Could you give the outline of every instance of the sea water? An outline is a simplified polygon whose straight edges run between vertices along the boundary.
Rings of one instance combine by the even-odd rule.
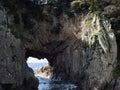
[[[75,84],[65,83],[65,82],[60,80],[54,79],[43,78],[39,76],[35,76],[38,78],[39,82],[39,87],[38,85],[39,90],[79,90],[75,88],[77,88],[77,86],[73,85]],[[37,70],[43,66],[48,66],[48,63],[28,63],[28,66],[32,68],[34,72],[35,74]]]

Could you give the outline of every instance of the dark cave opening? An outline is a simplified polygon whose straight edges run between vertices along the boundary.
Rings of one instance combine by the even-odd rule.
[[[48,61],[50,66],[54,66],[53,65],[55,59],[55,55],[53,55],[50,53],[39,50],[31,50],[27,49],[25,55],[26,61],[28,57],[32,57],[40,59],[42,59],[46,58]]]

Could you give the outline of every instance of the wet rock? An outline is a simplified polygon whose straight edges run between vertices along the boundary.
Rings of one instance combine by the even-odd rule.
[[[51,78],[52,76],[53,70],[52,72],[52,67],[48,66],[44,66],[42,67],[39,69],[38,69],[36,74],[34,75],[36,76],[40,76],[46,78]]]

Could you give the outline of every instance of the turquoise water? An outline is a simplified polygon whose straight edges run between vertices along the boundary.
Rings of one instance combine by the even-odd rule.
[[[39,83],[38,89],[41,90],[80,90],[75,88],[77,88],[78,87],[73,84],[67,83],[66,83],[60,80],[54,79],[49,79],[43,78],[39,76],[35,76],[38,78],[40,85]],[[32,68],[34,71],[35,73],[40,67],[44,66],[47,66],[49,64],[47,63],[28,63],[28,66]]]

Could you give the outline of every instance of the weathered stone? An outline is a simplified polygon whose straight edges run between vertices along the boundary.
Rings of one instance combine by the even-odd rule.
[[[90,89],[95,90],[100,90],[109,82],[110,82],[113,77],[112,73],[114,69],[116,61],[117,50],[115,37],[109,28],[111,26],[108,26],[109,30],[105,28],[104,32],[107,33],[103,36],[106,38],[104,42],[108,42],[110,45],[110,50],[104,52],[104,47],[102,47],[98,40],[99,32],[99,31],[98,27],[103,28],[105,27],[101,26],[101,24],[105,21],[101,22],[96,19],[94,23],[92,23],[92,19],[93,19],[98,16],[91,15],[89,14],[84,20],[81,27],[82,31],[80,29],[76,34],[73,28],[74,24],[71,25],[71,27],[69,26],[68,30],[72,29],[75,34],[75,37],[73,41],[71,40],[68,45],[68,48],[65,49],[62,54],[61,54],[55,59],[57,60],[55,66],[56,70],[56,74],[61,75],[62,78],[71,78],[68,80],[71,80],[79,83],[82,82],[81,84],[83,85],[83,90],[88,90]],[[98,34],[97,35],[93,35],[91,34],[95,31],[93,30],[98,30]],[[74,41],[75,39],[77,40],[78,38],[78,37],[83,41]],[[80,22],[76,20],[76,24]],[[105,48],[109,48],[108,44]],[[81,36],[79,36],[79,33],[81,33]],[[113,35],[111,38],[110,35]],[[100,23],[99,25],[96,23]],[[106,24],[109,25],[109,24],[110,23]],[[102,31],[102,29],[99,30]],[[59,64],[60,62],[61,64],[61,65]],[[105,23],[107,23],[106,21]],[[60,68],[60,72],[59,70]],[[62,76],[61,74],[62,72]],[[77,78],[74,78],[75,77]]]
[[[4,24],[1,24],[2,27],[0,31],[0,63],[1,61],[0,66],[0,80],[1,88],[3,88],[5,90],[12,89],[13,87],[17,87],[19,86],[24,87],[22,86],[23,82],[23,81],[26,77],[29,82],[29,78],[33,77],[32,81],[36,82],[36,84],[35,86],[34,83],[32,87],[34,86],[37,87],[36,85],[38,85],[38,81],[34,78],[34,75],[32,71],[29,71],[29,67],[28,69],[26,62],[25,61],[24,53],[23,53],[24,51],[21,46],[21,41],[20,39],[16,39],[14,35],[12,34],[10,29],[8,28],[7,27],[7,23],[8,22],[4,21]],[[0,14],[2,19],[4,20],[6,19],[6,15],[5,13],[4,15],[5,11],[3,12],[2,11],[1,9],[0,11],[2,14]],[[33,83],[29,84],[32,85],[32,84]],[[0,21],[2,22],[2,20]],[[19,90],[18,88],[17,90]],[[3,89],[0,89],[1,90]]]
[[[53,73],[52,67],[48,66],[44,66],[40,68],[40,70],[39,68],[35,74],[35,76],[40,76],[44,78],[51,78],[52,77],[52,73]]]
[[[5,19],[1,19],[0,18],[0,23],[4,21],[5,20],[5,26],[4,24],[0,24],[2,28],[0,28],[0,62],[1,60],[0,67],[0,80],[1,88],[6,89],[10,88],[13,90],[18,90],[18,86],[20,90],[36,90],[38,85],[38,80],[34,77],[33,70],[27,66],[26,61],[25,59],[30,56],[33,56],[41,59],[42,58],[46,57],[53,68],[53,77],[59,78],[63,80],[75,82],[78,86],[79,84],[83,90],[106,90],[108,89],[107,85],[111,85],[111,87],[113,87],[108,90],[112,90],[114,86],[114,83],[113,71],[116,65],[117,50],[116,39],[113,33],[112,33],[110,24],[105,18],[100,16],[96,14],[89,14],[83,17],[81,16],[77,16],[73,18],[75,19],[66,20],[62,19],[58,20],[59,19],[54,16],[52,16],[54,19],[52,24],[49,23],[43,20],[42,22],[38,20],[39,21],[37,21],[29,16],[27,20],[31,20],[36,22],[33,26],[32,28],[27,29],[23,27],[25,24],[23,18],[23,13],[28,14],[28,13],[23,12],[19,12],[19,15],[21,19],[20,24],[17,25],[20,26],[16,28],[16,32],[20,34],[22,36],[18,38],[16,38],[11,32],[13,28],[8,28],[8,24],[6,20],[6,16],[4,16],[8,13],[4,13],[1,9],[0,16],[0,17]],[[54,28],[58,23],[62,23],[63,27],[59,33],[51,33],[51,30],[57,28]],[[62,16],[58,18],[63,18]],[[12,23],[14,27],[14,23],[10,22]]]
[[[116,85],[114,90],[119,90],[120,88],[120,79],[119,77],[116,81]]]

